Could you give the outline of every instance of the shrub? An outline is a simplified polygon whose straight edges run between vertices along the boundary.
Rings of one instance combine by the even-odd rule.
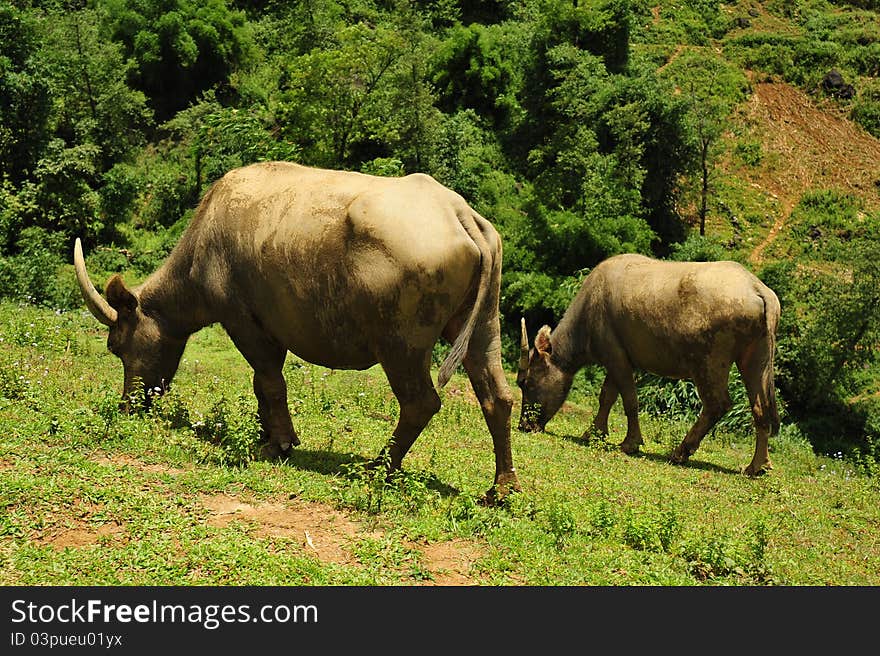
[[[59,253],[63,250],[64,236],[59,233],[50,233],[38,227],[30,227],[21,231],[17,244],[20,250],[17,254],[6,257],[0,256],[0,298],[7,298],[58,309],[71,309],[81,306],[81,296],[72,270],[61,271],[63,262]]]
[[[565,502],[559,501],[553,501],[544,512],[545,519],[548,531],[555,541],[556,546],[562,546],[576,532],[576,523],[575,518],[570,508]]]
[[[852,401],[868,389],[876,389],[877,365],[876,345],[880,334],[880,242],[863,235],[841,240],[832,233],[820,246],[823,250],[823,266],[819,268],[807,262],[782,262],[766,269],[761,275],[779,295],[783,310],[778,333],[777,384],[787,402],[788,411],[817,450],[826,453],[841,451],[848,453],[868,446],[871,413],[858,412]],[[837,226],[834,215],[823,218],[827,225]]]
[[[667,418],[679,418],[694,422],[703,406],[693,382],[689,380],[673,380],[647,373],[641,375],[638,380],[638,389],[639,407],[650,414]],[[728,388],[733,405],[729,411],[719,419],[714,428],[738,434],[746,435],[752,431],[753,423],[748,396],[737,368],[733,367],[731,371]]]
[[[198,438],[218,447],[215,457],[222,465],[243,466],[256,458],[261,432],[259,420],[249,398],[239,394],[233,402],[223,397],[215,402],[204,419],[193,423],[192,428]]]
[[[722,244],[714,240],[712,237],[702,236],[697,232],[691,232],[685,241],[672,245],[672,252],[669,259],[676,261],[682,261],[709,262],[729,259],[729,255]]]
[[[660,552],[669,552],[673,542],[679,531],[679,521],[676,512],[672,509],[658,508],[649,509],[647,513],[642,515],[637,515],[630,511],[625,516],[622,529],[622,537],[625,544],[637,550]]]
[[[141,211],[135,218],[138,226],[150,229],[169,226],[178,221],[195,202],[194,192],[195,186],[185,169],[179,163],[159,159],[152,164],[148,179],[144,185]]]
[[[875,79],[866,81],[860,89],[850,113],[851,118],[871,134],[876,137],[880,138],[880,80]]]
[[[741,141],[736,143],[734,150],[735,155],[746,165],[752,167],[756,167],[761,164],[763,156],[760,142],[755,141],[743,142]]]

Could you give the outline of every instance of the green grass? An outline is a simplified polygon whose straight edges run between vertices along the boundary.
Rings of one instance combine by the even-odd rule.
[[[579,439],[597,406],[594,396],[576,392],[543,434],[512,433],[514,459],[523,489],[498,508],[478,504],[494,474],[491,440],[466,379],[458,374],[442,392],[443,406],[404,460],[404,473],[390,484],[371,477],[363,466],[385,443],[396,422],[397,404],[379,367],[363,372],[332,371],[290,359],[286,367],[291,411],[302,443],[287,462],[230,461],[227,447],[199,438],[199,426],[220,400],[231,420],[226,433],[245,440],[255,408],[248,367],[220,328],[208,328],[191,339],[171,393],[150,413],[128,417],[115,411],[122,377],[121,363],[104,349],[105,331],[84,311],[61,314],[6,302],[0,305],[0,584],[145,585],[405,585],[465,583],[487,585],[880,585],[880,488],[877,480],[845,460],[816,457],[793,425],[771,440],[772,474],[753,480],[738,473],[752,456],[753,438],[721,432],[708,436],[688,467],[671,466],[665,459],[689,425],[643,413],[644,454],[629,458],[613,446],[622,439],[626,422],[618,405],[612,414],[609,444]],[[439,560],[434,551],[444,548],[452,555]]]

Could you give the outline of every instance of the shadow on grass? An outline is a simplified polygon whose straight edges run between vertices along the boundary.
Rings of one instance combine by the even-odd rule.
[[[665,462],[671,466],[678,467],[685,469],[695,469],[720,473],[741,475],[742,473],[739,469],[734,469],[695,459],[691,457],[686,464],[681,465],[671,463],[669,455],[639,452],[632,457],[638,457],[659,462]]]
[[[287,466],[324,475],[346,475],[352,466],[366,466],[373,460],[354,453],[345,453],[323,450],[310,450],[297,447],[290,450],[282,461]],[[460,490],[440,480],[434,473],[422,473],[427,488],[435,491],[443,497],[451,497],[460,495]],[[407,474],[405,467],[401,472],[405,476]]]
[[[322,450],[311,450],[298,447],[291,449],[281,460],[284,464],[298,469],[310,471],[324,475],[340,474],[344,472],[344,465],[366,464],[369,460],[357,454]]]
[[[660,454],[641,451],[629,456],[636,459],[642,459],[665,463],[671,466],[723,473],[740,475],[742,471],[699,460],[691,457],[685,465],[673,464],[670,459],[670,454]],[[562,435],[548,432],[548,434],[584,447],[599,449],[611,452],[620,451],[619,444],[611,441],[603,441],[597,437],[588,439],[578,435],[572,435],[566,434]]]

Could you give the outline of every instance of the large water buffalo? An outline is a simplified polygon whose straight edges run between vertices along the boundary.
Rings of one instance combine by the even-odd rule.
[[[119,275],[110,277],[102,298],[88,277],[79,238],[74,249],[76,275],[90,313],[109,328],[108,349],[122,360],[124,371],[123,399],[129,398],[139,380],[147,390],[164,390],[175,374],[190,334],[219,321],[254,371],[253,382],[268,457],[279,456],[300,443],[291,421],[282,369],[288,351],[312,363],[335,369],[366,369],[379,362],[400,405],[400,420],[378,459],[393,471],[442,404],[429,373],[433,346],[442,337],[453,344],[438,373],[438,387],[443,387],[459,364],[465,367],[494,441],[495,479],[489,495],[497,498],[519,487],[510,449],[511,392],[502,369],[498,305],[503,246],[495,229],[457,194],[424,174],[387,179],[358,173],[317,169],[284,162],[267,162],[232,170],[208,189],[185,233],[163,264],[140,286],[129,290]]]
[[[592,429],[607,436],[609,411],[620,394],[628,422],[626,436],[620,446],[625,453],[636,453],[643,442],[639,424],[634,370],[648,371],[664,377],[693,380],[703,405],[700,415],[670,459],[683,464],[695,452],[704,436],[731,407],[727,384],[731,367],[736,362],[747,392],[756,430],[756,450],[744,473],[756,476],[771,467],[768,451],[768,435],[778,432],[779,420],[775,396],[773,362],[780,306],[776,293],[736,262],[666,262],[630,253],[609,258],[593,268],[555,330],[543,325],[536,336],[531,353],[523,318],[518,383],[523,393],[519,430],[542,430],[559,409],[569,393],[574,375],[584,366],[595,362],[606,370]]]

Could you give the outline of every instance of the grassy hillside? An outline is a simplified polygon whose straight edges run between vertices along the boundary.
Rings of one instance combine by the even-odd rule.
[[[743,84],[745,91],[720,118],[707,110],[702,114],[716,131],[708,152],[708,199],[704,238],[694,239],[698,223],[700,175],[683,180],[680,213],[692,223],[692,238],[682,246],[678,259],[736,259],[752,269],[779,294],[783,306],[776,380],[790,411],[788,421],[796,423],[817,449],[826,453],[874,450],[880,369],[877,364],[878,316],[880,205],[880,134],[876,110],[880,18],[871,3],[806,0],[790,3],[752,1],[720,3],[720,14],[696,9],[698,3],[648,3],[634,32],[633,51],[656,61],[658,73],[675,80],[677,94],[711,104],[726,89],[728,93]],[[716,62],[694,87],[691,74],[702,60]],[[843,87],[831,84],[833,72],[839,74]]]
[[[248,461],[256,424],[249,368],[219,328],[205,329],[189,343],[173,392],[143,416],[121,416],[116,411],[122,367],[104,347],[104,333],[85,311],[61,314],[3,302],[0,308],[0,505],[0,581],[4,584],[554,585],[567,584],[606,585],[880,585],[880,489],[877,477],[841,459],[820,457],[788,426],[770,444],[775,471],[756,480],[739,473],[754,449],[752,438],[720,431],[708,436],[687,467],[669,465],[666,458],[687,429],[687,422],[644,417],[645,446],[642,456],[628,457],[615,448],[626,427],[619,408],[612,413],[609,443],[585,443],[579,438],[596,408],[595,396],[576,393],[543,435],[513,433],[513,456],[524,491],[496,509],[478,504],[493,475],[491,440],[466,379],[457,375],[442,393],[444,405],[405,459],[403,477],[390,484],[369,477],[362,466],[388,440],[398,409],[380,368],[359,372],[330,371],[291,359],[286,366],[294,421],[303,442],[284,464]]]
[[[442,392],[443,406],[404,461],[404,475],[390,485],[369,476],[363,466],[386,442],[397,420],[397,404],[379,367],[363,372],[330,371],[290,358],[285,370],[293,419],[303,443],[285,463],[252,461],[256,428],[250,369],[219,327],[208,328],[191,339],[172,391],[152,411],[129,417],[117,413],[122,366],[105,348],[106,332],[82,307],[68,262],[55,278],[44,273],[55,265],[49,246],[67,254],[67,246],[16,235],[18,252],[0,263],[0,286],[70,312],[0,299],[0,567],[0,584],[561,585],[880,585],[880,375],[872,326],[854,334],[843,329],[875,314],[880,218],[880,19],[870,4],[820,1],[632,2],[631,60],[675,82],[675,94],[691,94],[683,63],[717,58],[731,99],[710,149],[706,237],[697,239],[700,179],[694,171],[681,180],[679,213],[693,233],[673,256],[738,259],[771,283],[784,299],[778,361],[786,406],[781,434],[770,442],[774,471],[756,480],[739,474],[755,447],[745,406],[707,438],[686,467],[671,466],[666,458],[690,426],[694,390],[680,384],[643,398],[644,454],[629,458],[615,449],[626,427],[620,404],[613,410],[608,444],[580,440],[597,407],[594,379],[580,375],[567,404],[542,435],[513,433],[513,456],[524,491],[496,509],[478,504],[494,472],[490,437],[466,378],[458,374]],[[167,140],[150,145],[103,188],[121,193],[107,198],[133,213],[110,242],[95,245],[87,255],[95,283],[118,270],[131,285],[146,277],[175,242],[188,217],[193,134],[217,140],[217,153],[197,151],[217,170],[240,157],[223,135],[239,135],[236,115],[208,104],[165,125]],[[506,262],[528,265],[534,226],[543,220],[564,234],[566,213],[544,213],[522,190],[532,183],[507,172],[482,120],[467,109],[444,124],[462,143],[446,143],[461,179],[507,228]],[[487,60],[521,35],[488,21],[481,37]],[[45,197],[12,196],[4,183],[0,223],[29,203],[47,213]],[[835,67],[856,92],[845,99],[822,88],[822,78]],[[50,192],[76,190],[59,164],[58,184],[46,173]],[[679,395],[673,410],[657,416],[660,394]],[[259,72],[236,80],[254,95],[262,82]],[[576,290],[576,276],[550,288],[557,297]],[[84,208],[59,192],[65,213]],[[794,406],[816,392],[799,417]],[[214,123],[193,127],[207,110]],[[857,424],[845,438],[839,436],[850,418]],[[267,138],[255,113],[253,131]],[[400,161],[390,158],[387,171],[398,172]]]

